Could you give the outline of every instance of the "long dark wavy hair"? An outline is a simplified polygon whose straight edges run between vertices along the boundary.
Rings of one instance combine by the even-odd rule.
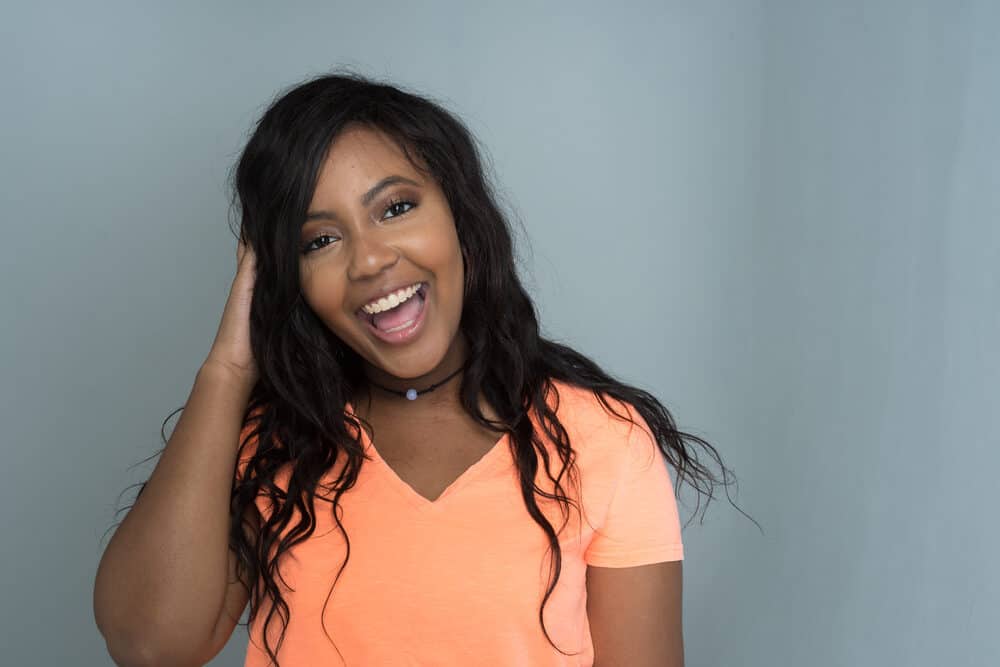
[[[252,440],[256,448],[232,486],[230,547],[237,554],[239,577],[251,596],[248,626],[256,619],[266,596],[271,602],[264,629],[265,650],[275,664],[291,614],[274,577],[281,554],[310,537],[315,528],[314,503],[316,486],[342,455],[346,460],[333,484],[333,517],[342,532],[337,501],[356,481],[365,456],[360,434],[361,418],[345,413],[346,405],[365,383],[362,359],[327,328],[302,297],[299,278],[300,232],[328,147],[348,125],[379,130],[395,141],[416,169],[436,180],[451,207],[466,268],[465,300],[459,325],[469,344],[468,366],[461,378],[461,402],[465,411],[486,429],[509,433],[526,511],[547,537],[555,567],[537,616],[544,635],[558,651],[544,625],[543,610],[559,579],[562,558],[557,533],[539,507],[536,496],[559,502],[565,515],[574,500],[563,493],[562,477],[575,480],[574,454],[568,435],[546,398],[558,381],[590,390],[605,408],[621,419],[637,423],[609,406],[609,398],[637,409],[676,475],[676,495],[685,479],[711,502],[718,477],[698,460],[694,444],[704,447],[721,469],[724,488],[736,480],[709,442],[678,430],[668,410],[650,393],[615,379],[590,359],[566,345],[541,337],[535,307],[517,275],[510,226],[486,177],[474,137],[458,118],[430,98],[348,71],[341,71],[310,79],[281,93],[258,121],[233,171],[233,204],[240,222],[239,233],[256,252],[257,272],[250,313],[251,345],[260,372],[245,413],[239,460]],[[561,462],[554,475],[547,450],[527,415],[536,414],[545,438],[555,444]],[[278,613],[283,625],[277,647],[269,646],[267,628]],[[540,459],[556,493],[548,493],[535,484]],[[478,396],[483,395],[499,416],[498,422],[488,420],[479,409]],[[264,519],[254,503],[261,493],[271,498],[273,511]],[[290,465],[287,490],[274,484],[277,471]],[[248,526],[243,513],[249,509],[262,526]],[[350,557],[350,540],[344,531],[348,551],[333,586]],[[296,508],[302,520],[287,529]],[[249,540],[244,530],[252,530],[257,540]]]

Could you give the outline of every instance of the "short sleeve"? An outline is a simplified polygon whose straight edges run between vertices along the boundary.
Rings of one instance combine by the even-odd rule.
[[[652,435],[646,421],[633,409],[631,414],[637,423],[628,431],[627,446],[622,446],[624,462],[603,523],[596,531],[584,555],[587,564],[602,567],[628,567],[667,561],[683,560],[683,548],[678,510],[667,461]]]

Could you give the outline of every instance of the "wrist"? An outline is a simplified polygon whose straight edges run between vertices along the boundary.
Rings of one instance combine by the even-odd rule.
[[[198,374],[201,375],[205,374],[221,376],[227,380],[240,385],[249,390],[256,384],[258,377],[257,372],[253,369],[249,369],[230,362],[209,356],[203,363],[199,369]]]

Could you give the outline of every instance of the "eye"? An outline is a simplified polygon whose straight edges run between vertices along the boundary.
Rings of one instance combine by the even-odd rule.
[[[315,243],[321,239],[325,239],[338,238],[327,234],[322,234],[317,236],[311,240],[302,247],[302,254],[304,255],[308,254],[313,251],[320,249],[329,244],[323,244],[317,247],[314,246]]]
[[[410,211],[415,205],[413,202],[403,199],[391,199],[385,210],[386,213],[404,205],[411,207],[398,212],[394,215],[389,217],[397,217]]]

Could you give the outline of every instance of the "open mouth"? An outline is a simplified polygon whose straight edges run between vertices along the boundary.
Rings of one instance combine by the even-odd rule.
[[[377,314],[368,314],[360,307],[355,314],[373,336],[383,341],[391,343],[398,343],[412,338],[420,327],[424,319],[428,290],[428,284],[424,282],[419,284],[417,291],[408,299],[395,307]]]

